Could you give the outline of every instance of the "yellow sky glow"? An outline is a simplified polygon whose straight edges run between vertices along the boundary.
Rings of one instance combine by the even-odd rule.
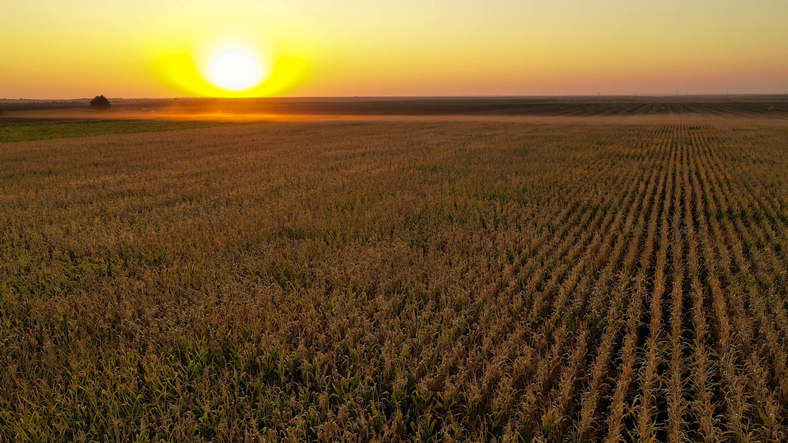
[[[648,2],[560,0],[550,1],[394,0],[385,2],[313,0],[267,1],[237,0],[216,1],[144,0],[47,0],[40,2],[5,0],[0,17],[0,98],[77,98],[102,94],[112,97],[223,96],[334,96],[501,95],[784,93],[788,88],[788,1],[701,0]],[[206,67],[226,48],[241,48],[253,54],[267,73],[261,83],[245,91],[225,90],[212,82]]]

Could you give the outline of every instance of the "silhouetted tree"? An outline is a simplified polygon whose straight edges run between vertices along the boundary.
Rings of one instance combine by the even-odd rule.
[[[90,106],[92,109],[103,110],[107,110],[111,108],[111,104],[105,96],[101,95],[96,97],[90,101]]]

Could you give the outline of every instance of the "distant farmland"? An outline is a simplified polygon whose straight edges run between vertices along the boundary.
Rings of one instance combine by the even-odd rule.
[[[659,97],[639,96],[585,97],[418,97],[276,98],[224,99],[218,98],[144,99],[112,99],[114,115],[124,115],[123,111],[141,111],[153,115],[164,112],[184,115],[206,113],[303,115],[359,115],[421,116],[434,115],[521,116],[584,116],[687,115],[768,117],[788,117],[788,95],[745,96],[693,96]],[[31,101],[0,100],[0,108],[9,111],[63,110],[88,109],[89,103],[87,99],[79,101]]]
[[[563,121],[362,121],[259,123],[213,127],[156,127],[157,132],[99,135],[95,137],[0,143],[0,441],[545,441],[730,441],[786,441],[788,421],[788,120],[671,116],[647,120]]]

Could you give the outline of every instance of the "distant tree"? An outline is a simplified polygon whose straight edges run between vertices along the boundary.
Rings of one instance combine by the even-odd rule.
[[[96,97],[90,101],[90,106],[92,109],[103,110],[108,110],[111,108],[111,104],[105,96],[101,95]]]

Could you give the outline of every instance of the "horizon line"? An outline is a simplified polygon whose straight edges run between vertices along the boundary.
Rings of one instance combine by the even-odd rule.
[[[346,99],[363,98],[386,99],[451,99],[476,98],[480,99],[491,98],[529,99],[538,98],[607,98],[672,97],[761,97],[780,96],[788,96],[788,91],[780,93],[716,93],[712,94],[696,93],[683,93],[670,94],[666,93],[602,94],[553,94],[531,95],[400,95],[349,95],[303,96],[271,96],[249,97],[221,97],[199,96],[146,97],[108,97],[108,99],[121,100],[145,100],[208,99],[240,100],[261,99]],[[49,101],[62,102],[86,100],[90,100],[94,97],[60,98],[0,98],[3,101]]]

